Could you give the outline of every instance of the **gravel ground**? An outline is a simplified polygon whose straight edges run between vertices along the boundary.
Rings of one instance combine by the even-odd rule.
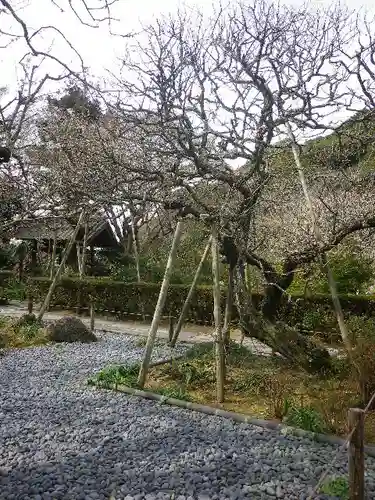
[[[100,342],[89,345],[60,345],[11,351],[0,359],[0,499],[45,500],[116,499],[137,500],[168,499],[182,500],[205,499],[306,499],[310,488],[336,453],[335,448],[248,425],[172,407],[117,393],[90,388],[85,385],[87,376],[111,363],[132,362],[140,359],[143,349],[136,346],[136,340],[122,335],[102,334]],[[375,462],[370,458],[367,463],[369,498],[375,498]],[[343,452],[334,474],[346,473],[346,457]],[[155,353],[155,359],[169,356],[168,348],[159,346]]]

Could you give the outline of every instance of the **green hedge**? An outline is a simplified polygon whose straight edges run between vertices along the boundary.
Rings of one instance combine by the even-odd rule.
[[[290,324],[297,327],[302,331],[313,331],[319,334],[324,340],[335,341],[340,341],[341,337],[338,327],[336,316],[333,309],[331,295],[317,294],[310,297],[306,297],[295,295],[292,298],[291,302],[285,301],[284,306],[281,312],[281,319],[286,320]],[[370,319],[375,316],[375,297],[371,295],[340,295],[340,302],[346,319],[352,316],[360,316]]]
[[[151,317],[154,311],[161,285],[153,283],[134,283],[118,282],[103,278],[99,279],[87,278],[81,281],[73,278],[63,278],[56,288],[51,301],[51,306],[73,309],[79,304],[81,309],[88,309],[90,301],[94,301],[96,312],[104,312],[108,311],[125,317],[140,316],[142,312],[142,306],[146,316]],[[211,324],[213,320],[213,302],[211,286],[201,286],[196,290],[194,303],[191,308],[187,320],[200,324]],[[164,315],[178,316],[189,289],[189,285],[170,285],[164,311]],[[30,278],[28,284],[28,289],[36,302],[41,301],[46,294],[50,284],[49,278]],[[225,295],[224,290],[222,295],[223,307],[225,303]]]
[[[82,309],[88,309],[90,301],[94,301],[97,313],[108,311],[124,317],[137,317],[141,315],[143,305],[145,316],[151,317],[155,308],[161,284],[151,283],[129,283],[112,281],[106,278],[87,278],[81,281],[76,278],[64,278],[57,287],[51,301],[51,307],[74,309],[79,304]],[[330,296],[326,295],[317,295],[306,298],[294,294],[291,300],[285,300],[280,311],[280,319],[287,321],[291,325],[296,326],[302,331],[315,331],[330,340],[339,340],[339,334]],[[196,291],[194,299],[188,315],[188,320],[198,324],[213,324],[213,305],[212,290],[210,286],[199,286]],[[340,297],[345,316],[355,315],[370,318],[375,315],[375,298],[371,296],[346,295]],[[170,315],[178,317],[189,289],[189,285],[170,285],[167,301],[163,312],[165,316]],[[36,301],[41,301],[46,294],[50,284],[49,278],[30,278],[28,284],[28,289]],[[256,306],[262,299],[262,295],[256,294],[253,298],[253,302]],[[224,311],[226,291],[222,289],[222,307]]]

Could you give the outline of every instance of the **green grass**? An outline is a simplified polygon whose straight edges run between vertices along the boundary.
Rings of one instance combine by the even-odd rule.
[[[190,395],[186,392],[184,388],[179,386],[175,386],[171,385],[170,387],[161,387],[157,389],[154,389],[151,391],[165,396],[168,398],[181,399],[179,400],[191,401],[191,399]]]
[[[324,421],[320,413],[315,409],[311,407],[307,406],[301,406],[299,407],[291,406],[287,411],[284,422],[289,425],[313,432],[321,433],[325,430],[325,426]]]
[[[185,359],[189,360],[190,359],[195,359],[199,357],[207,355],[209,356],[213,356],[214,354],[214,350],[213,343],[211,342],[204,342],[202,343],[198,343],[193,345],[188,351],[185,356]]]
[[[99,372],[94,376],[89,378],[88,383],[91,385],[99,385],[105,387],[110,387],[113,385],[125,385],[131,387],[136,387],[137,383],[137,378],[139,370],[139,365],[137,364],[126,366],[110,366],[104,369]]]
[[[347,478],[343,477],[339,477],[335,478],[330,478],[324,483],[320,489],[320,493],[336,497],[342,500],[349,500],[349,489],[348,482]]]
[[[88,378],[88,385],[97,385],[106,388],[113,388],[113,386],[123,385],[135,388],[137,387],[137,380],[139,369],[139,364],[135,364],[128,366],[110,366],[102,370],[92,377]],[[190,396],[184,389],[184,388],[175,384],[171,384],[170,386],[158,388],[151,391],[171,398],[186,400],[190,400]],[[151,390],[147,388],[143,390]]]
[[[147,343],[147,337],[139,337],[141,338],[137,339],[135,343],[136,347],[145,347]]]
[[[194,345],[182,360],[174,361],[161,367],[162,373],[186,386],[201,387],[215,382],[216,373],[215,370],[215,350],[212,342],[207,342]],[[247,348],[236,343],[231,342],[229,351],[227,355],[227,364],[234,367],[237,367],[250,362],[254,357],[251,351]]]
[[[48,343],[48,339],[43,324],[30,318],[22,318],[18,320],[15,320],[11,318],[4,317],[0,317],[0,345],[4,348],[19,348],[36,346]]]

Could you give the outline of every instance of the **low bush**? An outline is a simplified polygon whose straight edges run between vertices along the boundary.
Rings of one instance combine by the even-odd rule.
[[[287,376],[279,374],[275,374],[275,371],[266,368],[261,372],[252,371],[246,378],[240,378],[233,381],[233,391],[241,393],[248,393],[267,400],[272,417],[282,420],[287,414],[291,404],[289,399],[293,386],[293,382],[291,378]]]
[[[140,367],[139,364],[133,364],[128,366],[124,365],[116,366],[110,366],[102,370],[92,377],[88,378],[88,385],[97,385],[104,388],[110,388],[122,385],[135,388],[137,387],[137,380]],[[186,392],[184,387],[172,382],[170,385],[161,387],[149,388],[144,388],[145,391],[151,391],[162,395],[168,398],[180,399],[190,401],[191,399],[188,393]]]
[[[160,368],[162,374],[173,380],[177,381],[185,387],[196,388],[204,388],[215,383],[216,378],[215,357],[215,350],[213,342],[198,344],[192,347],[186,355],[185,359],[171,362],[165,365]],[[238,367],[249,361],[254,356],[248,348],[241,346],[237,343],[231,342],[229,348],[226,358],[228,367]]]
[[[136,347],[145,347],[147,343],[147,337],[139,337],[141,338],[137,339],[135,343]]]
[[[308,431],[320,433],[324,431],[325,427],[324,420],[320,413],[315,409],[311,407],[307,406],[295,406],[291,405],[288,410],[284,419],[284,422],[289,425],[303,429]]]
[[[254,356],[251,350],[247,347],[236,342],[232,341],[229,344],[228,350],[226,354],[226,361],[227,365],[234,367],[238,367],[243,365],[245,363],[251,361]]]
[[[349,500],[349,490],[348,479],[345,477],[337,477],[335,478],[331,478],[325,481],[321,487],[319,492],[323,494],[338,498],[341,500]]]
[[[42,323],[32,320],[26,321],[22,321],[22,318],[18,320],[2,317],[0,323],[0,348],[16,348],[36,346],[46,344],[49,340],[46,334],[46,331]]]
[[[131,387],[135,387],[137,382],[137,378],[139,370],[139,364],[133,364],[128,366],[124,365],[116,366],[110,366],[102,370],[88,380],[89,385],[99,385],[103,387],[109,387],[112,385],[125,385]]]
[[[215,383],[215,369],[213,364],[208,362],[207,355],[186,361],[174,362],[167,364],[161,368],[161,373],[167,376],[171,379],[177,381],[187,387],[202,387]]]

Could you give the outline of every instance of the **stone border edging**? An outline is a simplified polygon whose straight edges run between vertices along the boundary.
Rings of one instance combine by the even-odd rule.
[[[247,415],[200,404],[178,399],[168,397],[148,391],[144,391],[119,384],[100,384],[96,383],[95,386],[100,388],[112,390],[163,403],[182,408],[200,412],[209,415],[219,416],[223,418],[230,419],[241,423],[245,423],[272,430],[278,431],[282,434],[305,438],[315,441],[338,446],[343,446],[346,440],[337,436],[311,432],[301,429],[285,425],[275,421],[252,418]],[[365,453],[375,458],[375,446],[364,445]]]

